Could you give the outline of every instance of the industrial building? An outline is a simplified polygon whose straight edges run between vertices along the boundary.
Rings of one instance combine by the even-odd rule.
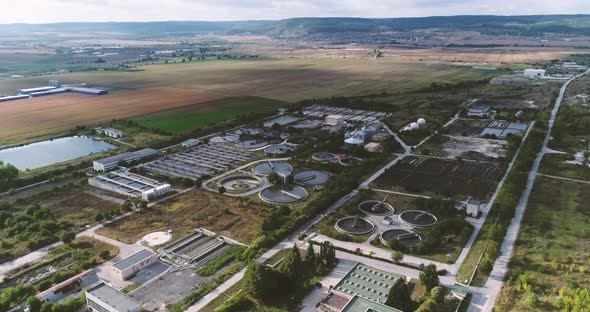
[[[344,125],[345,123],[344,117],[340,115],[329,115],[325,117],[325,119],[324,124],[330,126],[335,126]]]
[[[201,143],[200,142],[198,139],[188,139],[181,143],[181,146],[187,148],[195,146]]]
[[[44,291],[37,294],[36,297],[42,302],[58,302],[70,296],[78,297],[82,291],[96,285],[101,281],[93,270],[89,269],[58,284]]]
[[[157,154],[158,152],[153,149],[148,148],[140,150],[133,152],[127,152],[116,155],[93,161],[93,167],[95,171],[105,172],[118,166],[122,162],[130,162],[143,159]]]
[[[360,130],[355,130],[346,133],[344,139],[345,147],[349,148],[353,148],[361,146],[364,144],[366,138],[366,134],[364,131]]]
[[[333,287],[325,298],[321,301],[317,307],[317,311],[369,311],[392,312],[401,312],[401,311],[384,305],[389,294],[390,289],[397,279],[406,277],[394,273],[388,272],[360,263],[356,263],[346,275]]]
[[[340,116],[344,121],[359,122],[372,122],[389,115],[388,113],[346,108],[344,107],[338,107],[319,105],[314,105],[307,107],[303,111],[303,115],[316,118],[323,118],[327,115],[336,115]]]
[[[366,151],[374,153],[375,152],[381,152],[383,151],[382,144],[380,143],[374,142],[370,142],[364,146],[364,148]]]
[[[494,115],[495,113],[489,106],[481,105],[476,105],[471,107],[470,107],[467,113],[468,116],[477,117],[483,117],[488,118]]]
[[[87,305],[90,311],[103,312],[139,312],[142,308],[139,302],[128,296],[103,283],[91,288],[86,291],[86,297]]]
[[[99,128],[95,128],[96,133],[100,135],[104,135],[103,134],[109,137],[117,139],[118,138],[120,138],[124,136],[124,134],[121,130],[109,127],[105,128],[97,127]]]
[[[19,89],[17,93],[20,94],[30,94],[35,93],[44,92],[52,90],[58,89],[57,87],[53,86],[46,86],[44,87],[37,87],[33,88]]]
[[[125,280],[132,276],[139,271],[155,263],[158,259],[158,255],[152,251],[148,249],[144,249],[128,257],[113,264],[112,267],[113,273],[121,280]]]
[[[524,76],[530,78],[541,78],[545,76],[546,74],[546,70],[542,69],[525,69],[523,73]]]
[[[106,174],[88,179],[88,184],[96,187],[117,193],[125,196],[134,197],[140,197],[146,201],[164,195],[172,190],[170,184],[164,184],[152,179],[147,178],[139,175],[124,171],[114,171]]]
[[[30,98],[31,96],[26,94],[22,94],[20,95],[10,96],[0,97],[0,102],[5,102],[17,100]]]

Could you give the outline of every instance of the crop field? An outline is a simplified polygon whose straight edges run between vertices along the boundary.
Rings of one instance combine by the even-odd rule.
[[[573,293],[575,288],[590,288],[587,270],[588,266],[588,246],[590,246],[590,237],[588,233],[588,218],[590,214],[588,203],[590,199],[590,185],[548,178],[539,176],[536,180],[523,220],[510,265],[508,280],[498,298],[497,311],[552,311],[563,310],[557,306],[553,306],[552,302],[559,303],[558,296]],[[532,306],[529,299],[534,294],[538,299],[538,303]],[[565,292],[559,291],[563,287]]]
[[[394,58],[373,59],[369,58],[302,58],[262,60],[215,60],[199,62],[151,65],[142,66],[142,70],[130,72],[118,71],[104,71],[69,73],[56,76],[30,77],[18,79],[5,79],[0,81],[0,94],[14,94],[18,89],[37,86],[46,85],[48,79],[60,79],[64,84],[85,82],[91,85],[114,90],[123,90],[162,87],[172,87],[232,96],[249,95],[291,101],[321,97],[379,94],[385,91],[395,93],[428,87],[433,82],[457,82],[478,79],[495,74],[465,68],[426,62],[410,62]]]
[[[36,137],[71,129],[83,125],[93,125],[99,122],[109,121],[113,119],[121,119],[168,109],[200,103],[222,98],[223,96],[190,90],[170,88],[150,88],[145,90],[117,92],[102,96],[91,96],[76,94],[63,94],[34,98],[2,103],[0,107],[0,141],[11,141]]]
[[[456,196],[469,196],[481,200],[485,199],[495,184],[500,172],[499,164],[469,161],[456,161],[434,158],[412,157],[407,157],[381,175],[374,183],[377,188],[392,188],[414,193],[433,193],[451,197]]]
[[[192,229],[201,227],[232,238],[244,243],[249,243],[257,235],[262,221],[261,212],[257,206],[225,196],[201,190],[196,190],[178,196],[150,208],[143,212],[134,214],[124,219],[110,224],[98,230],[99,234],[128,243],[134,243],[146,234],[156,231],[166,231],[172,229],[173,239],[177,239],[187,234]]]
[[[175,134],[179,134],[202,127],[234,119],[239,116],[254,113],[263,113],[270,112],[285,105],[285,102],[257,97],[243,96],[223,99],[209,102],[205,104],[198,104],[180,108],[168,110],[152,114],[142,116],[132,119],[142,126],[149,128],[157,128]]]
[[[547,48],[543,49],[531,48],[475,48],[448,47],[444,48],[436,48],[424,49],[404,50],[400,49],[388,50],[385,52],[397,55],[406,61],[415,61],[420,60],[470,64],[474,65],[479,64],[497,65],[504,66],[508,64],[516,65],[523,64],[545,60],[557,59],[569,56],[570,54],[578,52],[574,47],[570,48]],[[510,44],[520,43],[512,39]],[[463,44],[478,44],[475,42],[466,42]],[[486,44],[490,44],[490,40],[485,40]]]

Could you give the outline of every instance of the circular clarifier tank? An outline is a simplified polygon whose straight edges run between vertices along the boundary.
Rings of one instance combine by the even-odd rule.
[[[383,244],[389,245],[392,240],[396,240],[408,248],[415,246],[419,244],[421,240],[421,236],[419,234],[403,229],[392,229],[384,231],[380,234],[380,239]]]
[[[242,141],[235,144],[236,147],[243,149],[252,149],[261,148],[267,145],[268,144],[266,141],[262,140],[244,140],[246,141]]]
[[[271,145],[273,146],[266,147],[264,150],[264,151],[266,155],[275,156],[284,155],[290,152],[292,150],[286,145]]]
[[[350,216],[352,217],[346,217],[341,219],[336,222],[335,226],[337,230],[343,233],[355,235],[362,235],[372,233],[375,229],[375,224],[369,220],[361,217]]]
[[[325,162],[331,162],[336,161],[336,155],[332,153],[324,152],[320,152],[313,154],[312,159],[316,161]]]
[[[385,216],[390,215],[394,213],[394,209],[392,205],[386,202],[379,201],[375,200],[369,200],[367,201],[361,202],[358,206],[359,209],[365,213],[371,215],[381,216]]]
[[[353,157],[345,157],[340,160],[339,161],[340,164],[344,166],[354,166],[359,165],[361,164],[363,160],[361,158]]]
[[[264,181],[257,177],[246,175],[236,175],[221,179],[218,184],[224,187],[227,191],[237,193],[241,193],[249,191],[257,188],[263,185]]]
[[[258,164],[251,169],[255,173],[261,175],[268,175],[272,172],[283,172],[288,173],[292,172],[293,168],[291,165],[285,162],[275,161],[269,161]]]
[[[329,172],[317,170],[307,170],[303,171],[300,171],[294,174],[293,177],[295,183],[306,186],[310,186],[323,185],[327,182],[331,175]]]
[[[260,199],[266,202],[277,204],[286,204],[298,202],[305,200],[309,195],[307,191],[303,188],[299,186],[293,185],[275,185],[262,190],[259,194]]]
[[[403,223],[409,226],[416,227],[428,227],[433,225],[437,223],[437,218],[432,214],[428,212],[420,210],[409,210],[402,212],[399,216],[399,220]]]

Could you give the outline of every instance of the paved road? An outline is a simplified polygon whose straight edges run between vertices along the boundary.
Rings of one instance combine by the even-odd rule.
[[[504,283],[504,279],[507,272],[509,263],[512,256],[514,247],[520,228],[521,222],[525,212],[528,202],[542,158],[548,151],[547,147],[553,126],[567,87],[572,81],[581,76],[590,73],[590,69],[582,74],[576,76],[565,82],[560,91],[549,119],[548,130],[541,150],[538,154],[528,175],[527,184],[523,193],[520,198],[515,210],[515,216],[512,220],[500,249],[502,254],[496,261],[489,278],[484,287],[486,295],[474,295],[468,311],[478,312],[481,311],[492,311],[498,296]]]

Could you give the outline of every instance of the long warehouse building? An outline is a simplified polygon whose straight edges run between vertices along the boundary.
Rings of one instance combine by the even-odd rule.
[[[165,194],[171,191],[171,185],[158,182],[158,181],[125,171],[113,171],[106,174],[88,179],[88,183],[93,186],[120,194],[129,197],[140,197],[145,200],[150,200]]]
[[[112,156],[100,159],[93,161],[93,167],[95,171],[105,172],[118,166],[122,162],[130,162],[143,159],[157,154],[158,152],[153,149],[148,148],[140,150],[133,152],[127,152]]]

